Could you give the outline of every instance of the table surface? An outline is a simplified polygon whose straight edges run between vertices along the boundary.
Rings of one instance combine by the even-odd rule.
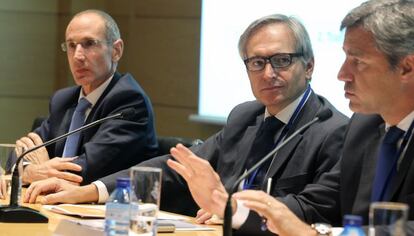
[[[26,235],[37,236],[52,235],[62,219],[80,219],[74,217],[62,215],[43,209],[41,204],[23,204],[24,206],[32,208],[38,210],[49,218],[49,223],[0,223],[0,236],[4,236],[17,235],[22,236]],[[166,233],[160,233],[157,235],[174,236],[218,236],[222,234],[221,226],[208,226],[215,229],[214,231],[190,231],[186,232]],[[0,205],[7,205],[9,201],[7,200],[0,200]],[[69,231],[67,235],[73,235]],[[191,217],[190,221],[194,219]]]

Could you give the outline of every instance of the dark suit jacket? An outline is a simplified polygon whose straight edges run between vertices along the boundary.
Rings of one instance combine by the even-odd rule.
[[[302,134],[294,139],[278,153],[274,162],[270,169],[270,174],[273,178],[274,184],[272,194],[276,196],[284,196],[289,193],[298,193],[304,188],[306,184],[316,182],[323,173],[329,170],[337,162],[338,154],[341,149],[343,136],[348,119],[336,110],[327,100],[312,93],[306,104],[303,108],[296,123],[290,132],[291,133],[299,127],[313,119],[319,111],[328,108],[333,111],[333,116],[325,121],[315,124]],[[190,148],[199,156],[208,160],[220,176],[223,183],[228,188],[233,184],[236,178],[240,176],[245,169],[245,163],[252,146],[253,140],[260,125],[264,118],[265,107],[257,101],[242,103],[235,107],[230,114],[226,125],[222,130],[208,139],[202,144]],[[184,180],[166,165],[166,160],[172,157],[168,155],[152,159],[139,165],[161,167],[163,171],[163,181],[162,188],[161,209],[190,215],[194,215],[198,207],[194,202]],[[125,175],[129,172],[126,171],[101,179],[110,191],[114,188],[116,176]]]
[[[129,74],[122,75],[116,72],[112,80],[88,115],[85,124],[123,111],[128,108],[135,108],[138,113],[132,120],[126,120],[116,119],[107,121],[101,124],[81,132],[80,143],[77,153],[79,156],[74,162],[82,166],[81,176],[83,177],[83,184],[89,183],[99,178],[129,167],[152,157],[157,153],[157,143],[154,125],[152,106],[148,97],[133,77]],[[76,106],[79,96],[80,90],[80,86],[76,86],[58,90],[51,98],[49,110],[49,116],[35,132],[41,136],[43,141],[49,140],[68,132],[73,112]],[[50,158],[62,156],[63,151],[66,139],[46,147]]]
[[[384,122],[379,115],[367,115],[355,114],[352,118],[346,134],[343,150],[343,154],[341,159],[330,172],[323,175],[318,183],[307,186],[303,192],[296,196],[290,195],[281,200],[300,217],[309,223],[316,222],[328,222],[337,226],[341,225],[341,219],[344,214],[350,214],[361,215],[364,219],[363,223],[368,225],[368,214],[372,185],[374,178],[379,147],[384,134]],[[407,150],[400,163],[397,175],[393,184],[393,188],[391,196],[391,201],[407,203],[410,207],[409,216],[409,220],[414,220],[414,163],[412,163],[414,156],[414,140],[412,139],[408,145]]]

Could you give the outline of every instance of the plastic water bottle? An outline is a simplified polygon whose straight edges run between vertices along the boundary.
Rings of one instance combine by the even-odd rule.
[[[128,235],[129,229],[129,212],[130,206],[129,204],[131,199],[130,180],[129,178],[117,178],[116,188],[111,194],[106,204],[105,225],[105,233],[107,236],[124,235]]]
[[[365,236],[365,234],[361,226],[362,224],[362,218],[361,216],[353,215],[345,215],[343,221],[344,229],[339,236]]]

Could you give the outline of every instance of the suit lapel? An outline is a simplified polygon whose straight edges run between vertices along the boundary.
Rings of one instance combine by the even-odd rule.
[[[410,168],[413,159],[414,151],[414,142],[412,138],[412,136],[409,144],[406,151],[401,162],[400,162],[398,171],[396,176],[391,183],[392,188],[390,192],[390,199],[393,199],[394,195],[398,192],[398,190],[401,186]]]
[[[295,150],[297,145],[302,139],[303,135],[300,134],[295,137],[275,154],[275,155],[267,173],[265,179],[269,177],[275,176],[277,173],[291,157],[291,153]],[[308,100],[305,105],[302,109],[296,121],[293,126],[288,132],[286,137],[288,137],[299,128],[314,118],[320,109],[321,105],[316,95],[312,92]]]
[[[355,193],[352,199],[346,203],[350,205],[346,208],[350,210],[352,205],[352,212],[361,212],[361,206],[367,206],[367,202],[370,202],[371,195],[372,189],[372,185],[374,180],[376,169],[376,165],[378,157],[379,146],[381,142],[382,138],[384,134],[384,123],[380,123],[374,130],[376,131],[371,133],[373,134],[366,133],[364,137],[365,140],[368,141],[364,146],[365,148],[356,149],[352,151],[352,155],[355,157],[361,157],[357,159],[355,158],[353,160],[348,162],[347,165],[353,166],[349,168],[355,170],[361,169],[360,171],[356,171],[352,172],[353,178],[351,183],[346,184],[347,186],[346,192],[347,192],[349,198],[351,193]]]
[[[252,145],[255,139],[257,133],[260,127],[260,125],[264,118],[264,113],[256,117],[255,125],[248,126],[244,134],[240,139],[235,156],[232,168],[232,174],[228,175],[230,177],[228,181],[224,181],[227,183],[226,186],[227,189],[231,187],[236,180],[244,173],[247,159],[251,150],[255,148]]]

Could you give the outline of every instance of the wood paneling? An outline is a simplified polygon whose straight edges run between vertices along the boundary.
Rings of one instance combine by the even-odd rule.
[[[1,30],[0,45],[0,108],[5,114],[0,119],[0,141],[10,142],[26,133],[31,126],[34,117],[47,115],[49,97],[55,90],[73,84],[71,74],[67,64],[66,55],[60,51],[60,44],[64,39],[65,27],[74,13],[91,8],[104,10],[113,16],[121,29],[121,35],[125,42],[125,50],[119,66],[119,71],[132,73],[150,97],[154,107],[158,134],[166,136],[180,136],[190,138],[205,138],[216,132],[221,127],[190,122],[188,116],[197,112],[198,96],[198,76],[201,0],[114,0],[3,0],[0,6],[0,26]]]

